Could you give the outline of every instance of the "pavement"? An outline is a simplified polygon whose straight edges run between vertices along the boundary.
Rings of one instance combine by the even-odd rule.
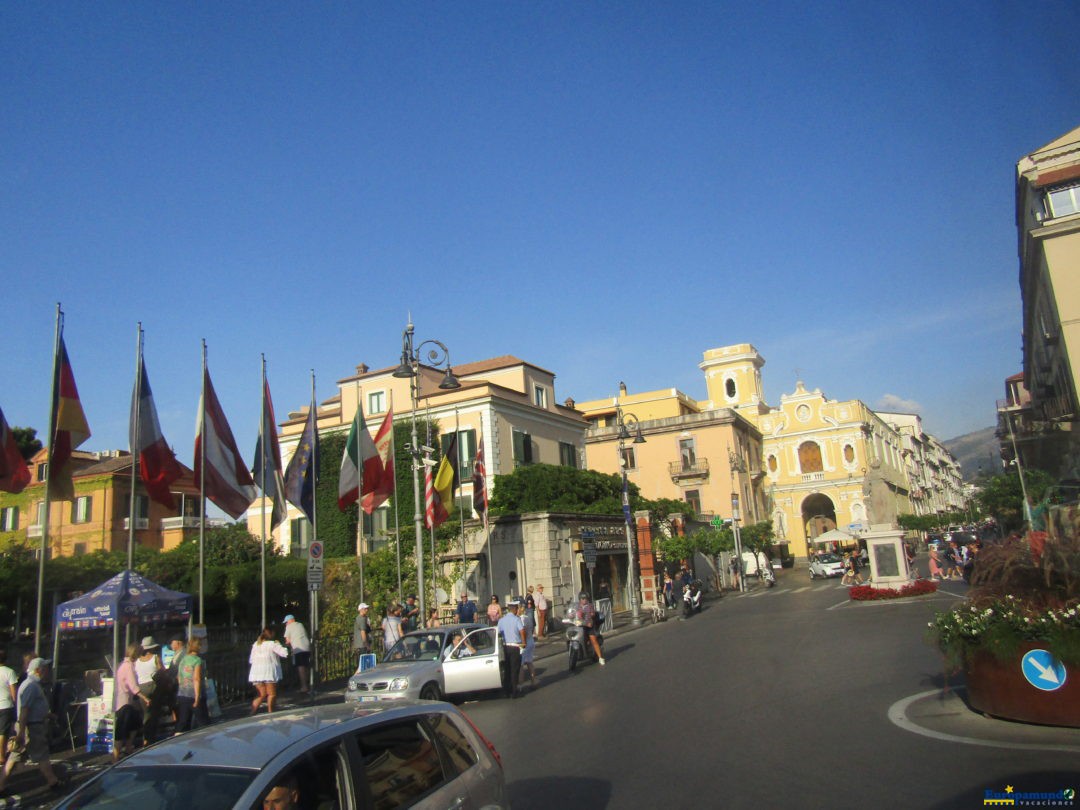
[[[895,725],[909,732],[952,742],[1003,748],[1072,751],[1080,753],[1080,729],[1051,727],[1007,721],[985,716],[970,708],[965,701],[966,690],[963,685],[946,687],[918,693],[899,701],[888,708],[888,716]],[[47,808],[57,802],[59,797],[45,789],[42,777],[36,767],[22,766],[8,781],[7,798],[0,798],[0,810],[11,808]],[[73,788],[112,763],[111,755],[86,751],[85,747],[55,751],[50,758],[58,774],[64,773]],[[293,691],[279,695],[278,705],[281,709],[340,702],[346,685],[346,678],[321,684],[309,697]],[[635,625],[629,612],[613,615],[613,629],[605,631],[605,639],[616,637],[654,625],[652,611],[642,611],[640,624]],[[557,630],[536,643],[535,659],[540,660],[566,654],[563,632]],[[250,707],[248,703],[236,703],[223,707],[223,721],[248,715]],[[722,608],[723,602],[713,593],[705,596],[706,605],[713,609]],[[666,622],[682,621],[680,611],[668,610]],[[751,582],[747,592],[765,588],[762,583]],[[733,593],[727,598],[738,598],[739,594]]]

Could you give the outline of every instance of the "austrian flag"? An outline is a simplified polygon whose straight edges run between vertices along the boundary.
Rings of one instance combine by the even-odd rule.
[[[197,471],[201,468],[201,478],[206,496],[234,520],[246,511],[257,495],[253,480],[240,455],[230,428],[213,387],[208,370],[204,370],[203,395],[199,410],[194,459]]]
[[[149,496],[155,501],[170,508],[176,508],[170,488],[172,483],[181,477],[183,469],[162,435],[144,362],[140,354],[139,371],[132,395],[129,439],[132,456],[138,461],[140,477],[147,489]]]

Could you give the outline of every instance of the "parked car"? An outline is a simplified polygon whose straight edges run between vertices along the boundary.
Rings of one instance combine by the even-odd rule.
[[[371,702],[409,698],[439,700],[446,696],[503,688],[504,652],[495,627],[476,624],[459,624],[410,632],[404,635],[386,653],[382,661],[373,668],[357,673],[350,677],[344,696],[347,702]],[[454,638],[460,634],[464,639],[455,645]]]
[[[259,810],[266,799],[290,798],[296,807],[350,810],[375,807],[456,808],[509,808],[502,766],[496,750],[460,710],[449,704],[424,701],[401,701],[370,706],[342,705],[311,706],[208,726],[164,740],[108,768],[57,804],[62,810],[174,808],[199,808],[203,810]]]
[[[838,555],[830,553],[814,556],[809,565],[809,572],[811,580],[820,577],[828,578],[831,577],[843,576],[845,568],[843,560]]]

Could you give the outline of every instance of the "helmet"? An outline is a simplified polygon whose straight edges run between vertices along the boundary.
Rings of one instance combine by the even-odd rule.
[[[578,595],[579,600],[587,600],[589,597],[587,592],[583,591],[581,591]]]

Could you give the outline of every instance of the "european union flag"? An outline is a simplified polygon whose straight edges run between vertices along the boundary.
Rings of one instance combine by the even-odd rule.
[[[315,510],[314,505],[314,492],[317,475],[318,437],[315,425],[316,409],[313,402],[298,445],[286,469],[284,480],[285,497],[303,512],[310,522],[314,523]]]

